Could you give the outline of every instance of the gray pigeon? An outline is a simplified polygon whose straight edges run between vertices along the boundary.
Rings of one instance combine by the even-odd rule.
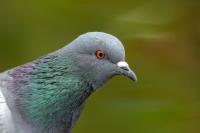
[[[115,75],[123,75],[128,77],[132,80],[137,81],[136,76],[125,61],[125,52],[122,43],[115,37],[109,34],[98,32],[90,32],[80,36],[68,45],[61,49],[38,59],[34,61],[7,71],[0,74],[0,128],[2,133],[70,133],[74,125],[78,118],[86,100],[89,96]]]

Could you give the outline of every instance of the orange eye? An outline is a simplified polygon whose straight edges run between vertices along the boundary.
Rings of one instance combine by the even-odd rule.
[[[99,50],[98,51],[97,50],[95,54],[98,59],[103,59],[105,57],[105,53],[103,51]]]

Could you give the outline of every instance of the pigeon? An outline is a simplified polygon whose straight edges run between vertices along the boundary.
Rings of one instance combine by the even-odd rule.
[[[136,74],[131,70],[129,66],[125,61],[125,52],[123,44],[115,36],[102,32],[89,32],[81,35],[64,47],[58,50],[31,62],[11,69],[0,74],[0,132],[5,133],[71,133],[74,126],[78,119],[88,97],[95,92],[114,76],[118,75],[122,75],[127,77],[134,81],[137,80]]]

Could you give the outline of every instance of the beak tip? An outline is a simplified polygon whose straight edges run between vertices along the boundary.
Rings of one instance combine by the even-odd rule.
[[[133,73],[130,75],[130,79],[134,81],[135,82],[139,81],[138,80],[137,76]]]

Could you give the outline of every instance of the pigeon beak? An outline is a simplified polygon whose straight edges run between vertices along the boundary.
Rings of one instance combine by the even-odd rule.
[[[117,65],[120,69],[120,74],[126,76],[132,80],[135,81],[137,81],[137,77],[135,73],[130,69],[128,63],[125,62],[125,61],[121,61],[117,63]]]

